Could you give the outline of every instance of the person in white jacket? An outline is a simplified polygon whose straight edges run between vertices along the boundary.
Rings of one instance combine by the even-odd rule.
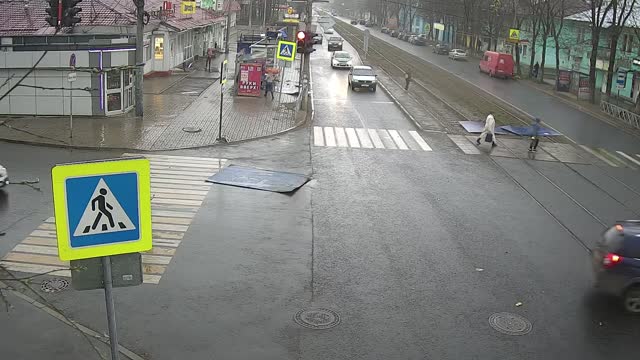
[[[495,120],[493,115],[490,112],[486,119],[484,128],[482,132],[475,143],[480,146],[481,142],[492,142],[492,147],[497,146],[495,139]],[[490,139],[486,138],[490,135]]]

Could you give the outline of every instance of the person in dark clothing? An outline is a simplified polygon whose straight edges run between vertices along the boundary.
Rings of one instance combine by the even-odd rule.
[[[536,78],[538,77],[539,68],[540,66],[538,62],[536,62],[533,67],[532,75],[535,79]]]
[[[274,89],[273,91],[274,83],[274,78],[273,74],[270,73],[266,75],[265,80],[265,99],[270,92],[273,100],[274,98]]]
[[[405,90],[408,91],[409,85],[411,81],[411,75],[410,71],[407,71],[405,74]]]
[[[529,147],[529,152],[536,152],[539,141],[540,127],[541,129],[540,123],[540,119],[536,117],[534,121],[531,125],[532,130],[531,133],[531,141]]]

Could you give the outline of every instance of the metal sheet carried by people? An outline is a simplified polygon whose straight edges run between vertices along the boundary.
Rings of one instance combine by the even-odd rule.
[[[278,59],[291,62],[295,60],[296,50],[296,43],[294,42],[283,41],[279,41],[276,55]]]
[[[52,170],[52,181],[56,228],[59,258],[65,261],[145,251],[152,249],[150,177],[150,168],[149,159],[139,158],[125,158],[56,165]]]

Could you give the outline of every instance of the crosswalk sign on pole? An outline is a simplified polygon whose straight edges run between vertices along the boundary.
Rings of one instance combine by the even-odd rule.
[[[297,44],[294,42],[282,41],[278,41],[277,53],[276,55],[278,59],[291,62],[295,60],[296,48]]]
[[[518,29],[513,29],[513,28],[509,30],[509,41],[512,42],[519,42],[520,38],[520,30]]]
[[[149,160],[142,158],[124,158],[119,159],[57,165],[52,170],[52,179],[58,249],[58,254],[61,260],[74,260],[136,252],[147,251],[152,248],[151,219],[150,176]]]

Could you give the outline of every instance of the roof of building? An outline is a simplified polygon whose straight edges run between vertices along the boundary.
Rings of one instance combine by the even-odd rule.
[[[43,0],[0,0],[0,36],[52,35],[56,32],[46,21],[47,14],[45,10],[49,4]],[[131,26],[136,24],[134,1],[129,0],[83,0],[78,6],[83,8],[79,15],[82,20],[76,27],[80,28],[91,28],[99,26]],[[179,31],[206,26],[214,23],[223,21],[224,17],[218,12],[197,8],[195,14],[185,15],[180,14],[180,4],[176,1],[172,5],[176,13],[172,16],[159,18],[153,11],[162,9],[164,0],[145,0],[145,10],[151,14],[150,19],[151,24],[163,24]],[[68,28],[61,31],[67,32]]]
[[[640,11],[637,7],[632,10],[632,12],[625,23],[625,27],[632,28],[640,28]],[[571,20],[581,22],[591,22],[592,17],[591,10],[587,10],[565,17],[566,20]],[[608,28],[613,25],[614,22],[613,11],[608,11],[604,19],[602,27],[604,28]],[[601,9],[601,13],[605,11],[605,5]],[[628,9],[623,15],[627,14]]]

